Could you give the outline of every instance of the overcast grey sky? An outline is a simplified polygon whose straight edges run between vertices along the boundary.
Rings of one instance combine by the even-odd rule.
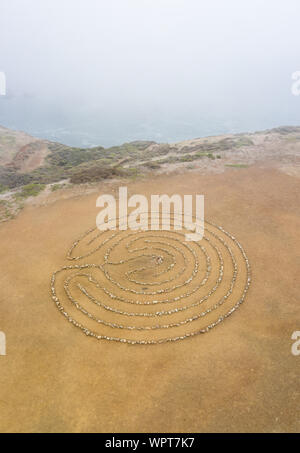
[[[162,118],[190,124],[205,118],[223,117],[225,122],[238,118],[251,118],[270,117],[273,122],[300,122],[300,98],[291,97],[291,73],[300,69],[300,0],[81,0],[0,0],[0,71],[5,71],[9,96],[24,100],[10,108],[0,98],[0,122],[16,122],[17,128],[25,115],[24,99],[35,99],[44,108],[60,114],[62,123],[74,115],[77,119],[91,118],[93,114],[103,121],[117,122],[120,129],[126,130],[129,117],[134,122],[155,122]],[[172,132],[164,134],[163,125],[158,134],[171,139]],[[199,126],[199,136],[203,132]]]

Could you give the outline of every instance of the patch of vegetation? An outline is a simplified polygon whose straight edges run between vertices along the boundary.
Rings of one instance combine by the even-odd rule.
[[[0,181],[1,185],[8,188],[9,189],[21,186],[30,183],[32,179],[30,175],[31,174],[22,174],[17,172],[13,169],[0,166]]]
[[[7,220],[11,218],[11,212],[9,208],[8,202],[5,200],[0,200],[0,222]]]
[[[25,199],[32,196],[37,196],[43,189],[44,191],[45,186],[44,184],[40,184],[30,183],[32,184],[28,184],[22,187],[22,190],[15,195],[16,199]]]
[[[7,191],[8,189],[9,188],[1,184],[0,185],[0,194]]]
[[[270,133],[274,132],[277,133],[284,135],[290,134],[293,133],[299,133],[300,131],[300,127],[288,126],[281,126],[283,127],[279,127],[266,131]]]
[[[197,153],[190,154],[186,154],[182,156],[170,156],[164,159],[161,159],[157,161],[154,161],[160,164],[174,163],[187,162],[192,162],[196,160],[198,160],[204,157],[207,157],[211,159],[215,159],[215,157],[213,153],[203,152],[195,152]]]
[[[146,162],[142,165],[148,168],[153,170],[158,169],[162,166],[161,165],[159,162],[155,161],[150,161]]]
[[[248,137],[244,136],[237,138],[237,140],[235,142],[235,147],[239,148],[241,147],[254,145],[253,141]]]
[[[138,141],[136,142],[126,143],[122,145],[118,146],[114,146],[106,149],[102,149],[101,153],[101,157],[104,158],[109,159],[115,162],[121,160],[125,158],[129,158],[135,160],[143,158],[146,154],[146,148],[151,144],[155,142],[142,142]],[[148,152],[147,155],[148,157]]]
[[[51,187],[51,191],[53,192],[63,188],[64,186],[65,188],[65,184],[53,184]]]
[[[19,210],[21,209],[21,207],[17,202],[17,204],[7,200],[0,200],[0,222],[6,221],[14,218]]]
[[[191,162],[195,160],[196,159],[198,158],[194,155],[188,154],[189,155],[185,155],[179,158],[179,161],[182,162]]]
[[[123,176],[125,173],[123,169],[116,167],[95,166],[90,168],[84,169],[73,174],[70,179],[70,182],[74,184],[80,184],[90,182],[94,182],[119,176]]]
[[[123,171],[123,176],[126,176],[132,179],[136,179],[140,174],[139,169],[136,167],[131,167],[127,169],[126,168],[126,172]]]
[[[209,157],[213,154],[212,153],[202,152],[197,152],[196,151],[195,156],[197,156],[197,158],[208,157]]]
[[[230,167],[241,168],[246,168],[250,167],[246,164],[225,164],[226,167]]]
[[[85,162],[99,159],[102,155],[102,149],[104,148],[99,147],[90,149],[72,148],[67,147],[65,148],[57,150],[46,157],[47,162],[52,166],[59,167],[71,168],[75,166],[79,165]]]
[[[179,158],[176,156],[170,156],[163,159],[160,159],[156,161],[159,164],[168,164],[168,163],[170,164],[175,163],[179,161]]]
[[[156,157],[163,156],[169,153],[177,150],[176,148],[171,146],[168,144],[160,144],[154,148],[151,153],[147,153],[147,155],[151,155],[152,157]]]
[[[198,144],[194,146],[185,146],[176,152],[188,153],[195,152],[198,156],[211,154],[218,151],[219,152],[223,151],[232,150],[236,148],[253,145],[254,144],[250,138],[243,135],[239,135],[233,138],[227,137],[222,139],[218,139],[213,142],[206,142]]]
[[[46,142],[49,152],[42,166],[28,173],[22,173],[12,167],[0,166],[0,191],[31,185],[59,183],[61,180],[68,179],[74,184],[110,178],[117,176],[131,176],[134,167],[144,167],[154,170],[160,169],[160,165],[185,162],[189,163],[205,157],[212,159],[221,158],[221,152],[253,144],[248,136],[241,134],[231,137],[205,139],[200,142],[195,141],[193,145],[190,144],[182,147],[166,144],[157,144],[152,141],[135,141],[108,148],[104,148],[100,146],[85,149],[76,147],[71,147],[53,142]],[[129,160],[132,167],[125,169],[122,165]],[[58,186],[54,184],[52,191],[58,190]],[[36,141],[35,146],[40,147],[41,143]]]

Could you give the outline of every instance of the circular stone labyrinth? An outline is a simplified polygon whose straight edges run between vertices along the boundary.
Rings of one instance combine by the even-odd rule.
[[[191,232],[184,229],[174,230],[174,217],[170,230],[124,230],[113,230],[101,231],[95,228],[88,231],[75,241],[67,254],[67,258],[71,263],[54,272],[51,281],[52,297],[57,307],[70,323],[82,330],[85,334],[100,340],[107,340],[135,344],[157,344],[182,340],[200,334],[208,332],[226,319],[241,305],[245,298],[250,285],[250,264],[243,248],[236,238],[219,226],[206,221],[204,236],[200,242],[186,241],[185,234]]]

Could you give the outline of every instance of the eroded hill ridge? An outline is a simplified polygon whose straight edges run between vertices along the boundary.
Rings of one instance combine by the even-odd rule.
[[[241,169],[255,164],[273,166],[293,176],[300,176],[300,127],[286,126],[260,132],[235,134],[198,138],[170,144],[151,141],[135,141],[118,146],[107,148],[100,146],[89,148],[72,147],[59,143],[35,138],[23,132],[11,130],[0,126],[0,220],[11,218],[23,205],[25,200],[38,194],[46,188],[51,191],[77,185],[92,185],[100,181],[118,178],[130,178],[153,173],[168,173],[190,171],[197,171],[201,173],[220,173],[231,167]]]

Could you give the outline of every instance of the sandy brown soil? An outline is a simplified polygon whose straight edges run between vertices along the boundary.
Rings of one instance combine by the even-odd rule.
[[[251,260],[253,281],[245,302],[230,318],[207,334],[176,343],[152,346],[137,346],[99,341],[86,337],[62,317],[51,300],[49,282],[52,272],[64,264],[66,251],[80,234],[94,225],[97,211],[94,200],[104,190],[75,198],[63,199],[42,207],[28,206],[15,219],[0,226],[1,273],[0,330],[5,332],[7,340],[7,356],[0,356],[0,432],[200,432],[275,432],[300,431],[300,412],[299,357],[291,355],[292,333],[300,328],[299,283],[299,230],[300,226],[299,179],[270,168],[231,168],[220,174],[202,175],[195,173],[155,177],[153,181],[141,180],[129,184],[129,192],[145,194],[158,193],[205,194],[206,217],[223,226],[240,240]]]
[[[23,147],[31,143],[38,142],[38,138],[33,137],[26,133],[25,132],[8,129],[0,125],[0,165],[4,165],[10,163],[14,157],[19,151]]]
[[[34,170],[38,168],[44,164],[45,158],[49,152],[47,145],[46,147],[42,141],[40,146],[39,143],[34,143],[28,145],[19,151],[12,161],[12,163],[17,169],[23,173],[26,173]]]

